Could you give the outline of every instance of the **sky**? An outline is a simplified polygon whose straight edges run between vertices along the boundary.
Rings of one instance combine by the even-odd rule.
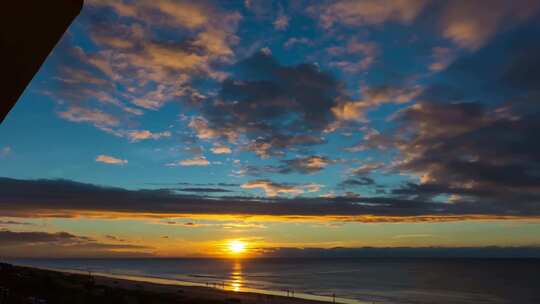
[[[385,249],[481,248],[529,250],[540,245],[540,2],[527,0],[453,1],[404,0],[388,1],[257,1],[89,0],[0,127],[0,256],[20,257],[231,256],[230,242],[243,242],[245,257],[334,253],[338,247],[353,251],[368,247]]]

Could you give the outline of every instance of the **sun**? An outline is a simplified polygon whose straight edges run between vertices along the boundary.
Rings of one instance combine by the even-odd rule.
[[[245,252],[247,244],[244,242],[237,240],[232,240],[228,242],[228,248],[231,253],[235,254],[239,254]]]

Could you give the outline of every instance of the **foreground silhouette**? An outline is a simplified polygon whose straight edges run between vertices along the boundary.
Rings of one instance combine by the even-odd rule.
[[[199,304],[225,304],[238,303],[253,304],[258,303],[307,304],[327,303],[318,301],[297,298],[242,292],[227,291],[209,287],[189,286],[176,286],[109,278],[98,276],[68,273],[18,266],[0,262],[0,304],[20,304],[24,303],[41,304],[63,303],[92,304],[184,304],[188,303]]]
[[[0,5],[0,49],[2,70],[0,74],[0,81],[2,88],[0,95],[0,124],[7,114],[14,105],[47,57],[73,20],[81,11],[83,4],[83,0],[58,0],[50,1],[28,0],[18,0],[16,1],[3,1]]]

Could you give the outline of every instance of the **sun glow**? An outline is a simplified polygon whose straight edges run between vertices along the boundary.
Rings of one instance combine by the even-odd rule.
[[[231,240],[230,242],[229,240],[228,247],[229,251],[234,254],[238,254],[242,253],[246,251],[246,243],[238,240]]]

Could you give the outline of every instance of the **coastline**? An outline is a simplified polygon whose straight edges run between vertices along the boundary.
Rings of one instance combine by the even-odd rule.
[[[304,293],[295,292],[294,296],[286,291],[281,291],[257,289],[243,287],[239,289],[229,285],[209,285],[201,283],[155,277],[114,274],[99,272],[88,272],[77,270],[28,266],[21,264],[14,264],[14,266],[31,270],[36,271],[52,272],[67,275],[74,275],[82,277],[91,278],[97,286],[105,286],[109,288],[118,288],[131,291],[144,290],[154,293],[167,294],[180,294],[184,297],[201,301],[209,301],[213,303],[244,303],[252,304],[261,303],[307,304],[326,304],[330,303],[353,304],[365,304],[369,303],[357,300],[335,297],[335,302],[333,296],[322,296]]]

